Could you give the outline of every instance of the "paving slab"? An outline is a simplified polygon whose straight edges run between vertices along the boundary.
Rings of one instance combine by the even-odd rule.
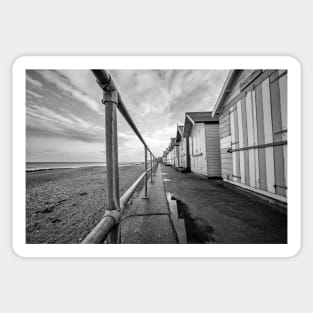
[[[178,241],[176,232],[171,219],[171,215],[165,193],[161,170],[159,165],[157,172],[153,177],[153,182],[151,183],[149,178],[148,189],[148,199],[143,199],[144,195],[144,190],[141,190],[137,197],[135,197],[130,205],[124,210],[121,225],[121,243],[126,244],[176,244]]]

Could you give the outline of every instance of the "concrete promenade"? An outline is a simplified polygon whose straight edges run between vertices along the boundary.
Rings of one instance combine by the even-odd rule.
[[[188,243],[244,243],[248,244],[259,243],[287,243],[287,218],[286,214],[279,213],[272,204],[258,197],[245,192],[240,192],[236,189],[227,187],[222,180],[210,179],[191,173],[181,173],[169,166],[160,165],[163,173],[164,184],[166,192],[172,194],[172,198],[178,199],[178,205],[180,218],[184,218],[186,228]]]
[[[133,200],[131,204],[124,210],[121,225],[121,243],[126,244],[177,244],[177,236],[170,216],[171,214],[166,197],[161,173],[159,164],[156,174],[153,177],[153,182],[151,183],[149,177],[148,190],[148,199],[143,199],[144,193],[144,187],[141,191]]]

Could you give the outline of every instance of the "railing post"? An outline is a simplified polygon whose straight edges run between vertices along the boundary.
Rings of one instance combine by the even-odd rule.
[[[157,166],[157,162],[155,157],[154,159],[154,174],[155,176]]]
[[[103,103],[105,104],[105,125],[106,147],[106,160],[107,182],[107,200],[108,202],[107,211],[120,211],[119,202],[119,179],[118,158],[117,135],[116,105],[118,96],[117,91],[108,91],[104,93]],[[115,225],[110,233],[109,232],[108,241],[110,243],[117,243],[118,231],[118,227],[119,226]],[[117,222],[115,219],[115,224]]]
[[[112,120],[113,126],[113,165],[114,189],[114,196],[115,196],[114,200],[115,204],[115,208],[119,210],[120,208],[120,204],[119,183],[119,174],[118,153],[118,147],[117,126],[117,114],[116,105],[113,105],[113,116]]]
[[[145,147],[145,174],[146,172],[144,183],[144,195],[143,199],[148,199],[147,192],[147,187],[148,179],[147,174],[148,176],[147,169],[147,147]]]
[[[153,174],[153,159],[151,151],[150,153],[150,169],[151,183],[153,182],[152,176]]]

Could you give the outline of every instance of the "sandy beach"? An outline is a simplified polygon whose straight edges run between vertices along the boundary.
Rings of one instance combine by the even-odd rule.
[[[80,243],[83,239],[101,219],[105,211],[106,201],[106,182],[105,167],[86,167],[82,168],[46,170],[26,173],[26,243]],[[120,195],[122,195],[143,171],[143,165],[132,165],[120,167]]]

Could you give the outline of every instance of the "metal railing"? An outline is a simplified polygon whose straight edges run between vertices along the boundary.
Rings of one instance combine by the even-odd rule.
[[[119,92],[109,72],[105,70],[91,70],[95,77],[98,84],[103,92],[103,97],[102,102],[105,106],[105,127],[106,149],[106,162],[107,184],[107,209],[105,214],[101,221],[96,226],[86,237],[82,242],[84,244],[103,243],[107,238],[109,243],[120,243],[119,228],[122,211],[129,200],[142,182],[144,179],[144,195],[143,199],[148,199],[147,187],[148,183],[149,175],[152,183],[152,177],[155,172],[158,165],[158,160],[151,151],[137,128],[126,108]],[[119,177],[118,154],[117,123],[117,115],[116,108],[121,114],[135,133],[143,145],[144,149],[145,169],[143,173],[124,194],[120,199],[119,193]],[[150,155],[150,166],[148,169],[148,152]]]

